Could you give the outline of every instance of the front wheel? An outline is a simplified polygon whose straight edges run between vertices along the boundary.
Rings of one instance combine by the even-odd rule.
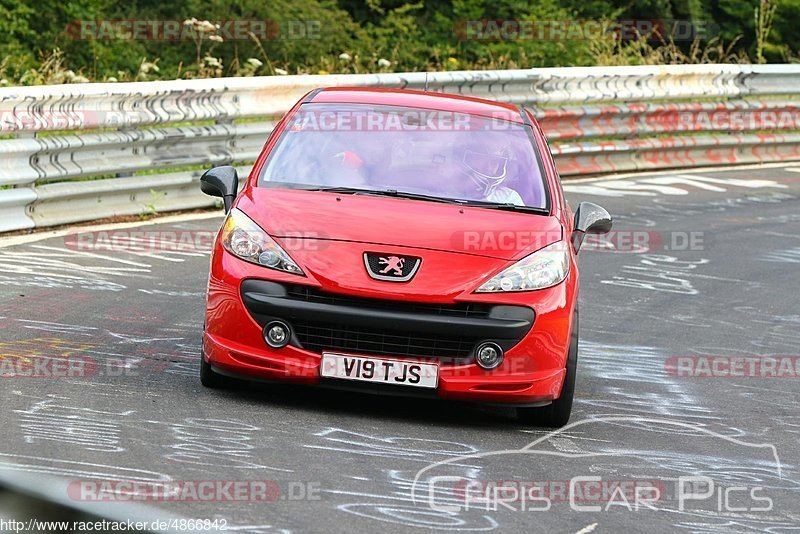
[[[566,425],[570,418],[574,395],[578,351],[579,331],[579,315],[577,305],[573,317],[573,324],[566,366],[566,374],[560,397],[547,406],[531,408],[517,408],[517,419],[524,425],[557,428]]]
[[[209,363],[205,359],[201,353],[200,380],[202,385],[206,387],[214,389],[217,388],[223,388],[230,385],[230,378],[229,378],[214,371]]]

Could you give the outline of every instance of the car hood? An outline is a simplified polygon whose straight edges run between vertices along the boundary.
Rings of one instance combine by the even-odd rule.
[[[520,213],[434,202],[385,197],[256,187],[245,190],[236,203],[239,208],[271,235],[276,238],[313,239],[408,247],[482,256],[506,260],[517,259],[562,239],[563,231],[556,217],[525,213]]]

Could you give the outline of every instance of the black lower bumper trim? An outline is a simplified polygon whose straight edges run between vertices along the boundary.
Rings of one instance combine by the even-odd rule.
[[[533,309],[517,306],[494,306],[487,318],[471,317],[453,317],[422,313],[407,313],[345,305],[337,305],[300,301],[288,298],[285,290],[280,284],[257,280],[246,280],[242,285],[242,294],[246,307],[255,315],[283,317],[289,320],[297,319],[312,320],[328,323],[356,324],[381,328],[390,328],[430,333],[453,334],[461,334],[467,332],[476,337],[515,339],[520,339],[531,329],[534,318]]]
[[[359,344],[364,346],[364,352],[374,354],[402,355],[405,347],[409,349],[408,356],[436,356],[436,350],[444,347],[449,357],[468,357],[473,345],[482,340],[493,340],[507,350],[517,343],[531,330],[535,317],[534,310],[525,306],[488,305],[479,314],[474,312],[458,315],[456,307],[449,311],[438,305],[415,304],[411,310],[408,303],[377,299],[350,298],[346,295],[326,293],[316,289],[317,294],[329,296],[315,300],[297,298],[296,292],[290,292],[284,284],[262,280],[248,279],[241,284],[241,293],[244,304],[256,321],[263,326],[270,320],[280,319],[297,326],[295,333],[308,339],[294,339],[303,348],[307,343],[311,350],[325,349],[359,351]]]

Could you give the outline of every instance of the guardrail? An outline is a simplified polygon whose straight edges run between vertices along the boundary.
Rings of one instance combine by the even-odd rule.
[[[196,182],[202,171],[185,168],[254,161],[275,120],[305,93],[319,86],[362,86],[423,89],[426,73],[396,74],[259,77],[180,81],[0,88],[0,178],[0,232],[146,212],[147,206],[164,211],[212,206],[213,200],[201,194]],[[488,98],[527,106],[535,113],[550,141],[560,173],[565,176],[620,171],[773,161],[800,160],[800,101],[791,97],[800,94],[800,65],[694,65],[686,66],[602,67],[428,73],[428,90]]]

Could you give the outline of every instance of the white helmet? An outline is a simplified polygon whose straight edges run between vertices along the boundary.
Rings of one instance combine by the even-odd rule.
[[[473,146],[463,151],[461,162],[469,175],[480,191],[486,196],[491,195],[498,186],[506,179],[508,172],[508,164],[511,157],[511,151],[508,146],[486,147],[477,147]]]

